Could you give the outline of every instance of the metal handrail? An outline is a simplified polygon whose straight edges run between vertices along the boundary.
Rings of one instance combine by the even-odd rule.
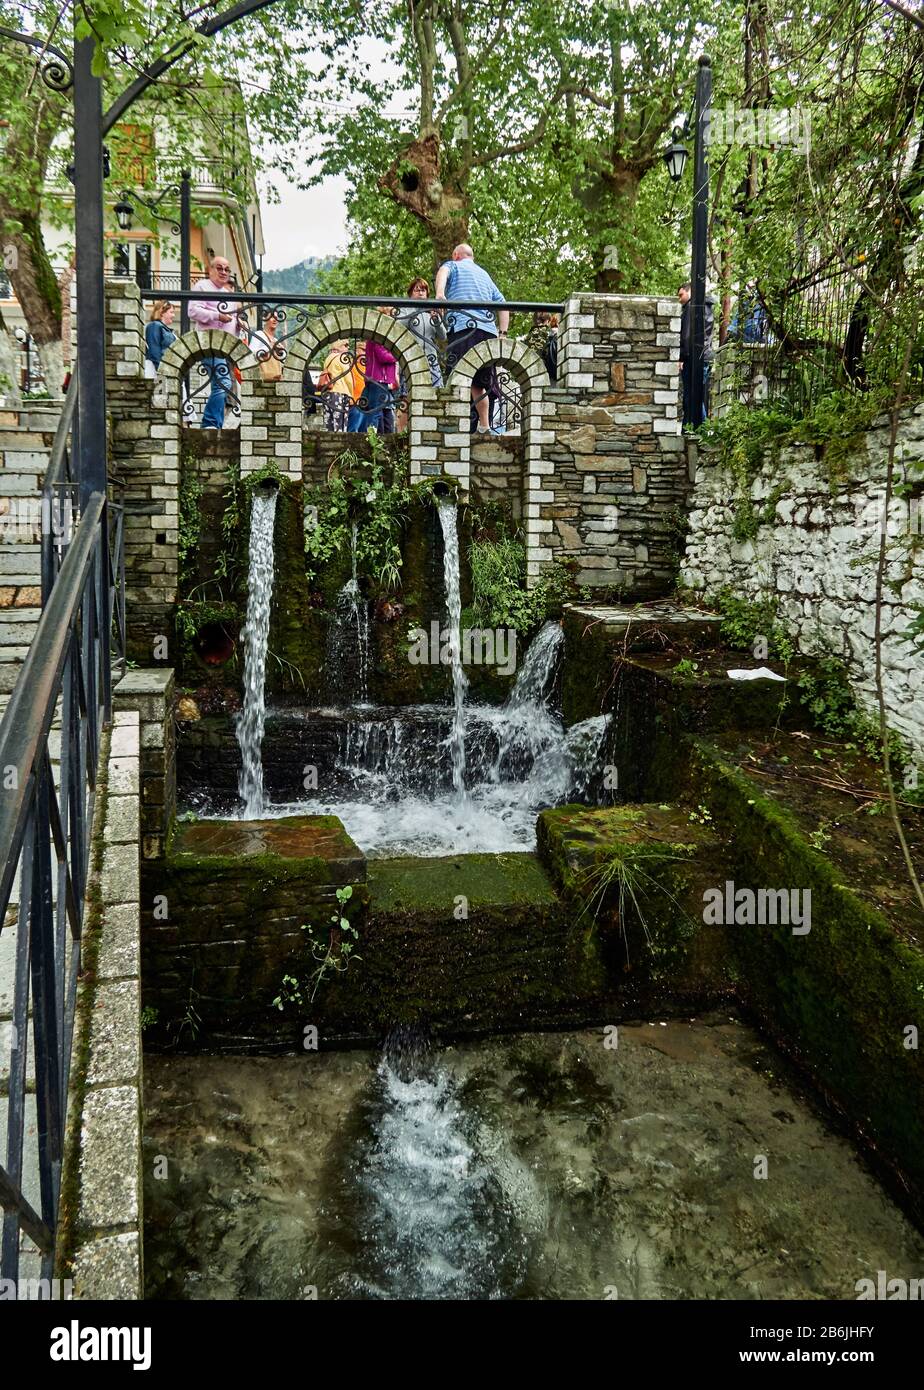
[[[553,302],[417,299],[388,296],[363,296],[253,292],[236,289],[230,285],[224,290],[203,291],[183,290],[170,291],[170,298],[184,302],[204,301],[215,302],[246,302],[261,306],[291,305],[296,306],[314,305],[336,307],[371,307],[380,306],[448,311],[480,309],[516,313],[544,312],[563,313],[565,306],[563,302]],[[141,289],[140,293],[142,300],[157,300],[164,298],[163,291]]]
[[[70,483],[74,481],[70,467],[70,455],[72,451],[68,449],[68,438],[73,428],[78,398],[78,386],[77,369],[75,365],[71,376],[52,446],[47,470],[45,474],[44,487],[45,491],[63,481]],[[63,472],[67,475],[62,479],[59,475]]]
[[[5,769],[4,795],[0,800],[0,923],[4,923],[18,874],[19,892],[6,1154],[0,1169],[0,1205],[3,1209],[0,1273],[4,1279],[18,1279],[22,1233],[32,1238],[42,1253],[42,1279],[52,1276],[57,1232],[69,1075],[101,732],[110,715],[110,614],[112,579],[105,494],[92,492],[65,554],[0,726],[0,765]],[[30,1050],[34,1060],[40,1214],[24,1194],[23,1159],[27,1085],[26,1060]],[[56,788],[48,738],[60,702],[61,719],[60,789]]]

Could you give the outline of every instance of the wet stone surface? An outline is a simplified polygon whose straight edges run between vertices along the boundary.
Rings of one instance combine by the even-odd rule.
[[[268,855],[287,859],[362,860],[363,856],[347,834],[339,820],[333,816],[292,816],[271,820],[229,821],[204,821],[179,825],[171,848],[172,856],[184,856],[233,858],[261,855]]]
[[[748,1028],[723,1016],[709,1021],[622,1026],[616,1047],[605,1047],[603,1031],[517,1036],[383,1060],[379,1053],[345,1052],[270,1059],[151,1058],[146,1061],[146,1266],[149,1296],[172,1298],[528,1298],[713,1299],[856,1298],[856,1281],[886,1269],[891,1277],[921,1277],[924,1242],[869,1174],[851,1147],[787,1084],[783,1062]],[[167,1155],[167,1177],[152,1179],[154,1155]]]

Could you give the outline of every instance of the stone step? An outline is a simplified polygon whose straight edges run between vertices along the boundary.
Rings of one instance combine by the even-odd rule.
[[[44,471],[31,471],[9,470],[0,468],[0,498],[10,498],[17,497],[41,499]]]
[[[54,431],[0,428],[0,453],[21,450],[43,450],[50,453]]]

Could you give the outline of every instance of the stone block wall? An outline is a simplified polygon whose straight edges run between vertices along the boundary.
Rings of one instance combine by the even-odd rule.
[[[549,471],[539,514],[548,528],[550,558],[575,560],[579,582],[592,589],[614,590],[627,597],[642,598],[667,592],[676,572],[675,534],[688,494],[687,471],[678,415],[679,347],[679,310],[674,301],[638,296],[580,295],[569,300],[560,333],[561,384],[547,393],[549,438],[543,437],[543,459]]]
[[[129,562],[142,642],[163,626],[163,612],[176,588],[177,460],[181,450],[181,378],[205,354],[224,354],[240,372],[240,466],[244,475],[270,460],[295,481],[317,476],[320,459],[349,447],[347,437],[319,433],[317,416],[304,417],[301,398],[303,372],[335,338],[375,339],[393,350],[410,385],[408,443],[412,481],[436,472],[457,480],[461,499],[468,499],[483,444],[469,432],[472,377],[479,367],[496,361],[521,391],[522,417],[518,443],[517,512],[526,537],[528,583],[554,560],[568,561],[582,585],[620,597],[644,597],[666,592],[676,572],[676,518],[685,501],[688,482],[678,416],[679,313],[673,301],[638,296],[574,295],[567,303],[560,330],[560,381],[553,385],[539,356],[522,342],[506,338],[476,345],[457,363],[447,384],[435,390],[419,341],[403,326],[372,308],[342,308],[310,320],[286,340],[282,379],[268,383],[245,345],[224,332],[190,332],[173,344],[162,361],[157,387],[141,378],[139,291],[122,280],[109,287],[110,385],[115,461],[129,483]],[[505,468],[508,491],[515,478]]]
[[[176,811],[176,764],[174,704],[174,674],[172,670],[129,670],[114,687],[113,700],[115,711],[136,713],[139,720],[140,755],[140,833],[143,859],[155,859],[163,855]]]
[[[65,1275],[73,1278],[74,1299],[131,1300],[143,1298],[141,1127],[142,1056],[141,1044],[139,802],[141,779],[141,722],[136,711],[115,712],[111,736],[101,764],[104,772],[94,831],[94,872],[91,883],[69,1097],[67,1154],[62,1182],[65,1225],[61,1245],[68,1253]]]
[[[909,495],[894,499],[887,518],[883,521],[884,484],[890,429],[885,417],[859,439],[849,459],[846,477],[832,485],[824,463],[808,445],[782,450],[778,459],[767,458],[744,500],[757,522],[753,539],[735,540],[734,523],[739,500],[735,481],[718,452],[700,451],[690,514],[690,532],[680,578],[705,601],[724,588],[753,601],[769,596],[777,601],[779,616],[805,654],[832,654],[844,661],[858,701],[872,713],[875,709],[875,576],[883,523],[888,539],[882,618],[884,683],[889,724],[924,754],[924,683],[921,678],[921,656],[904,639],[915,611],[924,601],[924,405],[906,409],[899,427],[895,482],[908,485]]]
[[[171,610],[176,599],[178,567],[179,474],[180,434],[177,424],[167,424],[164,411],[153,405],[156,383],[142,376],[143,321],[138,287],[119,278],[106,283],[107,361],[107,391],[113,473],[124,484],[127,647],[128,655],[137,661],[170,663]]]

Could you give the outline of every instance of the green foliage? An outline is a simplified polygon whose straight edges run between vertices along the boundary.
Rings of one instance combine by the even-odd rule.
[[[408,453],[404,449],[392,456],[375,430],[370,428],[367,436],[371,457],[365,461],[352,449],[345,450],[337,459],[326,486],[315,491],[309,500],[317,509],[317,523],[306,528],[305,548],[309,573],[314,577],[335,555],[350,554],[352,526],[356,525],[356,555],[358,572],[373,578],[382,590],[398,588],[403,560],[401,542],[409,511],[412,494],[408,481]]]
[[[222,514],[221,525],[222,544],[215,568],[216,579],[233,579],[241,549],[241,534],[242,514],[241,509],[240,466],[239,459],[229,463],[226,472],[226,489],[224,494],[225,506]]]
[[[802,705],[810,716],[815,727],[828,736],[843,742],[848,749],[860,751],[876,761],[882,758],[882,743],[879,723],[857,708],[854,697],[850,689],[844,663],[833,657],[822,657],[799,674],[797,683]],[[893,730],[888,735],[891,761],[899,765],[908,761],[908,752],[902,740]]]
[[[673,674],[683,680],[693,680],[699,672],[699,663],[688,658],[684,658],[677,662],[673,669]]]
[[[494,538],[473,538],[468,553],[472,582],[472,625],[484,628],[512,628],[525,637],[548,619],[560,615],[563,604],[577,597],[573,577],[563,565],[556,563],[543,570],[532,589],[526,589],[526,547],[521,535],[512,536],[503,531]]]
[[[289,1005],[300,1007],[313,1002],[322,984],[333,973],[344,973],[351,961],[363,959],[355,951],[355,944],[359,938],[358,930],[349,920],[344,910],[353,893],[352,887],[348,885],[336,890],[337,907],[326,926],[318,928],[310,924],[302,924],[302,930],[307,933],[310,957],[314,967],[305,978],[289,974],[283,975],[279,993],[273,999],[273,1006],[282,1011]]]
[[[794,656],[795,648],[792,639],[778,618],[777,601],[770,596],[754,601],[743,598],[730,589],[723,589],[715,597],[715,604],[724,619],[719,632],[726,643],[737,650],[747,650],[753,653],[758,639],[766,639],[766,656],[775,655],[788,664]]]
[[[241,616],[239,608],[235,603],[228,601],[211,601],[189,597],[178,602],[176,610],[176,623],[182,656],[187,660],[192,654],[196,635],[207,625],[213,623],[221,624],[238,622]]]
[[[189,558],[195,554],[199,543],[201,528],[200,500],[203,490],[199,477],[193,472],[194,460],[183,458],[181,465],[181,484],[179,498],[178,551],[179,585],[182,592],[188,580]]]

